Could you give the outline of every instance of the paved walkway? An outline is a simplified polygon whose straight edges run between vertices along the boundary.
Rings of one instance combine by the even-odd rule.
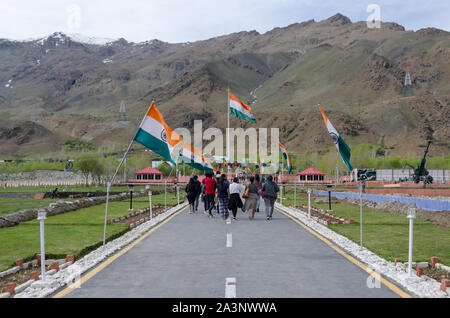
[[[227,224],[215,214],[212,220],[200,211],[190,216],[186,211],[178,215],[78,288],[66,297],[128,297],[201,298],[232,296],[252,298],[280,297],[399,297],[384,285],[379,288],[367,288],[368,273],[352,263],[306,230],[281,213],[275,212],[272,221],[266,221],[265,212],[256,213],[255,219],[251,220],[239,210],[238,220]]]

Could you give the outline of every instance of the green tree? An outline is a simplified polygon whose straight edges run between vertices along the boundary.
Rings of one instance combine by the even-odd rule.
[[[160,165],[157,167],[157,171],[158,170],[162,172],[164,176],[168,177],[172,169],[172,167],[164,163]],[[172,173],[173,175],[173,172]]]
[[[102,182],[101,181],[101,177],[105,174],[105,169],[104,158],[98,155],[90,154],[85,154],[78,157],[75,161],[74,170],[81,173],[84,177],[86,186],[88,185],[88,180],[89,176],[96,178],[98,183]]]
[[[62,146],[63,150],[68,152],[75,151],[92,151],[96,150],[96,148],[94,144],[88,141],[86,141],[78,139],[66,139],[62,144]]]

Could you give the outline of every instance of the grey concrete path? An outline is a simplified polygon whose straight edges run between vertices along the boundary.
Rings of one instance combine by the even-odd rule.
[[[274,297],[399,297],[386,287],[371,289],[367,287],[368,274],[283,214],[275,212],[272,221],[266,220],[264,211],[257,213],[254,220],[249,220],[247,215],[238,210],[238,220],[227,224],[215,214],[212,220],[200,211],[190,215],[186,211],[171,220],[89,280],[66,297],[142,297],[193,298],[225,297],[226,278],[236,278],[235,290],[237,297],[259,298]]]

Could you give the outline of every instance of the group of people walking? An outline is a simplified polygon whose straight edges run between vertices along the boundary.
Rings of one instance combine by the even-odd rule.
[[[187,184],[185,189],[190,208],[189,214],[191,214],[198,210],[198,205],[200,200],[204,201],[205,214],[212,218],[214,209],[218,212],[223,220],[228,219],[230,215],[229,211],[231,211],[233,219],[237,219],[237,212],[240,208],[245,214],[246,210],[250,220],[254,219],[255,213],[259,212],[261,197],[264,201],[267,220],[271,220],[273,214],[274,206],[279,190],[279,186],[273,180],[272,176],[268,176],[264,183],[262,182],[259,175],[251,176],[248,182],[241,183],[237,177],[233,178],[230,184],[225,174],[217,175],[208,172],[200,183],[197,176],[192,176]],[[241,197],[245,200],[243,203]]]

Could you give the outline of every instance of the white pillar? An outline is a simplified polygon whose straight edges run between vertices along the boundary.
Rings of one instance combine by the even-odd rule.
[[[294,208],[296,208],[296,181],[297,181],[295,178],[294,183]]]
[[[408,274],[411,278],[413,276],[412,273],[412,268],[413,248],[413,226],[415,215],[415,210],[416,209],[412,208],[408,210],[408,214],[407,218],[409,219],[409,245],[408,264]]]
[[[363,247],[363,217],[362,200],[362,183],[361,181],[359,185],[360,203],[360,249],[364,248]]]
[[[152,220],[152,192],[150,189],[149,194],[149,206],[150,220]]]
[[[311,190],[309,187],[307,191],[308,195],[308,218],[311,218]]]
[[[281,206],[283,203],[283,184],[281,184],[281,189],[280,202]]]
[[[41,211],[39,212],[38,213],[38,218],[36,219],[40,220],[40,235],[41,255],[41,277],[42,281],[45,281],[46,277],[45,276],[45,236],[44,221],[46,218],[46,213],[45,211]]]

